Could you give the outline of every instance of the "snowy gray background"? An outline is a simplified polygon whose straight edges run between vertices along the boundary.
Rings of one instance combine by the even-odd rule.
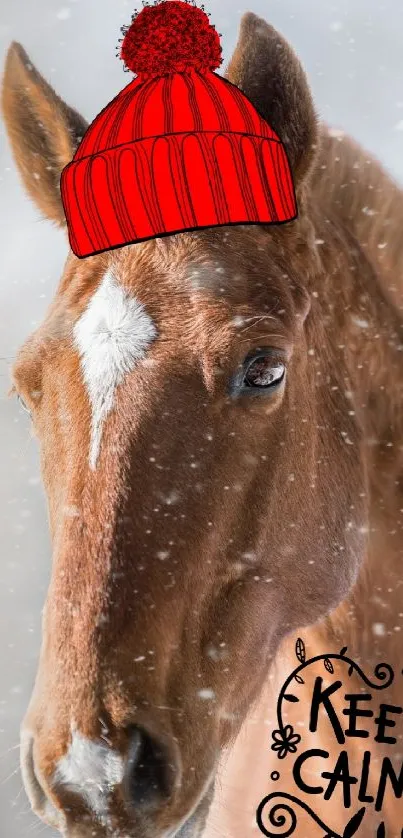
[[[0,838],[22,838],[28,835],[49,834],[31,814],[20,781],[17,749],[19,725],[30,694],[40,639],[40,614],[48,581],[50,558],[46,506],[40,482],[37,445],[30,432],[29,420],[14,399],[7,399],[10,364],[20,343],[40,322],[60,276],[67,250],[64,236],[40,218],[23,193],[10,154],[3,127],[0,122],[0,657]],[[403,184],[403,0],[205,0],[218,30],[223,33],[224,57],[227,62],[235,43],[240,15],[249,8],[273,23],[292,43],[307,70],[319,112],[329,122],[350,132],[381,159],[390,172]],[[89,120],[129,81],[114,53],[122,23],[128,23],[136,2],[127,0],[0,0],[0,62],[11,39],[20,40],[42,73],[63,97]]]

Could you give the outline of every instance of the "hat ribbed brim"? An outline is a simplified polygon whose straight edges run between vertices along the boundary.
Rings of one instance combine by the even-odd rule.
[[[61,179],[61,193],[68,225],[71,248],[76,255],[81,258],[125,245],[180,232],[230,224],[279,224],[297,217],[297,206],[289,164],[282,142],[250,134],[202,131],[170,134],[138,140],[74,161],[64,169]]]

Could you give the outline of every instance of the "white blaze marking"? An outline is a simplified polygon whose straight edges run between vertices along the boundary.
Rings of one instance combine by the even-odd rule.
[[[113,407],[114,394],[117,386],[122,383],[124,376],[134,368],[136,362],[143,357],[149,345],[156,336],[157,332],[154,324],[142,304],[134,297],[130,297],[116,281],[113,275],[108,271],[74,328],[74,340],[80,355],[84,378],[89,395],[92,411],[90,454],[90,468],[95,469],[100,446],[104,420]]]
[[[124,762],[120,754],[102,742],[90,740],[74,729],[72,733],[72,740],[67,753],[58,763],[53,779],[54,783],[62,783],[70,788],[74,792],[79,792],[83,797],[85,801],[98,816],[106,816],[108,808],[108,797],[115,787],[122,782],[124,773]]]

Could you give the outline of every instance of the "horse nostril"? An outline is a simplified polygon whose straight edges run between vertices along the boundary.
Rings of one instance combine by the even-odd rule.
[[[21,768],[24,784],[34,809],[42,810],[46,803],[46,795],[38,779],[37,773],[35,768],[33,750],[34,740],[32,736],[27,734],[22,734],[21,739]]]
[[[32,807],[36,814],[44,820],[49,825],[58,828],[60,827],[60,814],[49,799],[36,769],[34,757],[34,738],[28,733],[22,730],[21,737],[21,748],[20,752],[21,766],[21,770],[24,786]]]
[[[166,749],[152,737],[143,728],[135,728],[133,734],[129,752],[127,776],[127,786],[131,802],[138,806],[153,806],[157,805],[169,797],[172,791],[175,772],[175,767],[169,759]]]

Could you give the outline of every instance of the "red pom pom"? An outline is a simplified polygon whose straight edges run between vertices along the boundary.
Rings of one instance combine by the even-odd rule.
[[[202,10],[184,0],[163,0],[156,5],[144,7],[126,31],[120,54],[127,68],[138,76],[145,77],[161,76],[166,74],[196,70],[200,72],[213,71],[222,64],[220,38],[214,27],[210,24],[207,14]]]

